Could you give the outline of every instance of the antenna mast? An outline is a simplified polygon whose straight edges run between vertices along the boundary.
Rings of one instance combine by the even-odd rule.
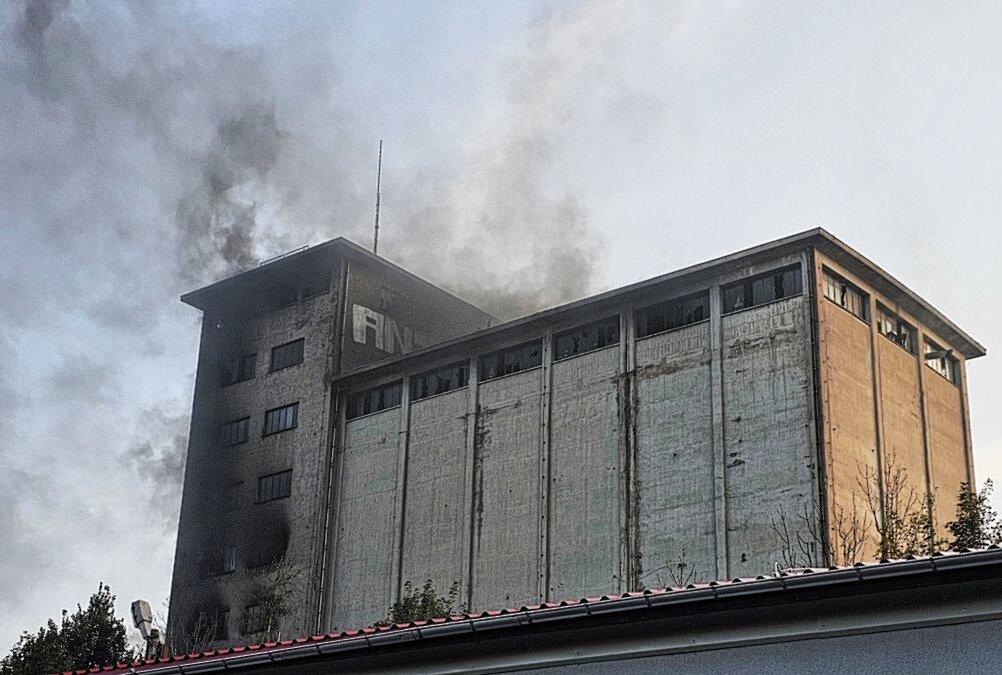
[[[383,145],[382,139],[379,140],[379,149],[377,169],[377,183],[375,209],[374,237],[373,244],[373,253],[376,254],[378,247],[379,222],[380,202],[381,168],[382,145]]]

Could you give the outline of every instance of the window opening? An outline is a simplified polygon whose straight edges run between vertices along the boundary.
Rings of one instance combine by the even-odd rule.
[[[351,419],[401,405],[401,382],[394,383],[369,389],[349,396],[346,411],[346,418]]]
[[[221,375],[221,386],[227,386],[255,378],[256,362],[256,353],[251,353],[231,360],[223,365]]]
[[[267,436],[298,427],[298,402],[288,405],[267,411],[265,415],[265,421],[263,435]]]
[[[869,321],[869,302],[868,295],[846,280],[825,268],[823,272],[823,288],[825,297],[863,321]]]
[[[559,333],[554,336],[554,360],[560,360],[572,356],[596,350],[619,342],[619,316],[609,317],[609,318]]]
[[[240,444],[248,441],[249,417],[245,417],[240,419],[232,421],[222,425],[219,432],[219,442],[224,447],[228,447]]]
[[[709,318],[709,297],[707,292],[670,300],[638,310],[635,316],[638,338],[682,327],[703,321]]]
[[[270,371],[273,372],[279,370],[301,363],[304,359],[304,339],[302,338],[273,348],[271,352],[271,360]]]
[[[468,366],[465,362],[427,372],[411,378],[411,400],[418,400],[464,387],[468,385]]]
[[[479,380],[484,381],[535,368],[541,366],[541,340],[490,353],[479,358]]]
[[[916,331],[912,326],[878,303],[877,310],[877,330],[885,337],[912,354],[916,354]]]
[[[777,300],[796,296],[802,294],[802,281],[800,265],[780,269],[727,285],[722,289],[723,313],[729,313],[768,303]]]
[[[958,362],[956,358],[952,356],[953,350],[944,348],[928,339],[925,342],[925,351],[924,356],[927,365],[942,376],[955,384],[958,382]]]
[[[291,496],[291,480],[292,470],[288,470],[278,473],[259,477],[258,482],[258,489],[257,502],[260,503],[285,498]]]

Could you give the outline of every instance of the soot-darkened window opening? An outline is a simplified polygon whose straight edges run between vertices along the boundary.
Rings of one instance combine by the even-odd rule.
[[[238,358],[228,361],[222,365],[221,380],[221,386],[227,386],[255,378],[256,362],[256,353],[243,355]]]
[[[248,441],[249,417],[245,417],[221,425],[219,432],[219,442],[221,446],[228,447],[243,443]]]
[[[559,360],[619,343],[619,316],[614,316],[603,320],[595,322],[556,334],[554,338],[554,360]]]
[[[270,410],[266,412],[263,435],[267,436],[295,428],[298,426],[298,402]]]
[[[540,340],[490,353],[479,358],[478,378],[483,381],[527,370],[541,366],[541,358],[542,344]]]
[[[301,363],[304,358],[304,339],[303,338],[274,347],[271,352],[271,360],[270,371],[273,372],[279,370]]]
[[[802,294],[802,284],[801,269],[799,265],[795,265],[752,277],[724,286],[722,290],[723,313],[729,313],[768,303],[780,299],[796,296]]]
[[[468,385],[468,363],[461,363],[420,374],[411,378],[411,400],[418,400],[464,387]]]
[[[257,502],[261,503],[291,496],[291,484],[292,470],[287,470],[279,473],[259,477],[258,482],[258,487]]]
[[[709,318],[709,296],[708,291],[663,302],[637,310],[635,317],[638,337],[643,337],[701,322]]]
[[[396,382],[390,384],[372,388],[349,396],[346,411],[346,418],[351,419],[395,407],[401,405],[401,382]]]

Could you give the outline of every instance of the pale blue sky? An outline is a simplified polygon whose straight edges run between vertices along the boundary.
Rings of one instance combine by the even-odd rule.
[[[995,336],[1001,332],[998,266],[1002,163],[1002,5],[992,2],[620,2],[358,2],[71,3],[47,24],[26,23],[20,1],[0,6],[0,316],[0,404],[11,413],[0,419],[0,530],[8,543],[0,552],[0,649],[95,590],[99,579],[111,584],[124,611],[136,596],[158,604],[168,593],[177,509],[175,437],[185,434],[198,338],[199,313],[178,303],[178,294],[236,268],[219,253],[223,232],[179,217],[179,205],[205,204],[205,173],[221,163],[234,171],[226,205],[257,210],[249,246],[260,257],[343,234],[369,242],[376,143],[386,139],[381,253],[474,298],[493,288],[543,305],[620,285],[821,224],[896,275],[990,349],[968,369],[978,477],[1002,476],[1002,431]],[[280,151],[253,168],[219,146],[219,126],[249,110],[274,109]]]

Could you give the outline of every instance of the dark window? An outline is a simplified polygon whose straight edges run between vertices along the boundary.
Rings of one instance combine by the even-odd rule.
[[[222,386],[227,386],[255,378],[256,362],[256,352],[239,357],[224,364],[222,368],[221,379]]]
[[[615,316],[604,320],[559,333],[554,336],[554,361],[595,350],[618,343],[619,339],[619,317]]]
[[[878,304],[877,309],[877,328],[880,333],[893,342],[912,354],[916,354],[916,331],[913,327],[882,305]]]
[[[397,382],[374,388],[349,396],[346,414],[347,419],[351,419],[401,405],[401,383]]]
[[[311,268],[304,277],[301,284],[301,296],[303,300],[326,293],[330,290],[332,272],[330,267],[325,265],[317,268]]]
[[[214,636],[214,640],[226,640],[229,636],[229,609],[221,609],[216,614]]]
[[[236,567],[236,547],[224,547],[222,559],[222,573],[231,573],[235,571]]]
[[[258,482],[258,487],[257,502],[259,503],[289,497],[291,494],[291,481],[292,471],[288,470],[282,472],[265,476],[259,477]]]
[[[786,298],[796,296],[802,293],[801,269],[798,265],[755,276],[726,286],[722,289],[723,313],[728,313]]]
[[[299,339],[273,348],[271,352],[271,361],[270,370],[273,372],[302,362],[304,357],[304,339]]]
[[[298,424],[298,402],[288,405],[267,411],[265,415],[264,431],[263,434],[265,436],[296,428]]]
[[[540,341],[522,345],[494,352],[481,357],[479,361],[479,379],[483,381],[534,368],[541,366],[541,349],[542,345]]]
[[[234,446],[248,441],[249,417],[246,417],[221,425],[219,435],[219,442],[224,447]]]
[[[707,292],[685,297],[664,302],[638,310],[635,316],[638,337],[643,337],[657,333],[678,328],[700,322],[709,318],[709,297]]]
[[[411,378],[411,400],[419,400],[434,395],[443,393],[467,386],[468,382],[468,365],[464,363],[430,371]]]
[[[955,384],[958,382],[958,363],[956,358],[952,356],[953,349],[946,349],[928,339],[925,342],[925,350],[924,357],[927,365],[942,376]]]
[[[263,622],[264,614],[261,605],[249,605],[245,607],[243,621],[243,633],[247,634],[260,632],[264,629]]]
[[[849,282],[825,268],[823,274],[823,291],[826,298],[849,312],[864,321],[869,321],[869,298],[866,294]]]

